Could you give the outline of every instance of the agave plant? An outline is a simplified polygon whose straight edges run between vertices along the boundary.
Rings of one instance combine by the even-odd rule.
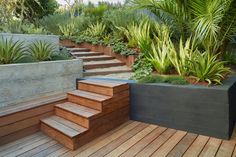
[[[86,35],[92,37],[103,37],[106,33],[106,25],[105,25],[102,23],[97,22],[96,24],[91,24],[88,29],[83,33]]]
[[[2,38],[0,41],[0,64],[8,64],[15,63],[24,57],[25,53],[24,54],[25,50],[25,49],[23,45],[23,42],[17,41],[15,42],[11,39],[6,39]]]
[[[219,54],[212,54],[206,51],[203,53],[199,52],[201,51],[196,51],[194,57],[195,58],[192,62],[191,60],[190,68],[190,72],[197,80],[198,81],[208,82],[210,84],[214,83],[217,84],[222,84],[222,80],[224,79],[226,75],[230,73],[230,68],[225,67],[224,64],[226,62],[221,61],[217,59],[218,55]]]
[[[30,45],[29,46],[28,52],[30,56],[31,56],[35,59],[39,61],[44,61],[51,60],[51,56],[56,52],[56,50],[55,46],[51,43],[49,43],[45,41],[37,41],[35,42]]]

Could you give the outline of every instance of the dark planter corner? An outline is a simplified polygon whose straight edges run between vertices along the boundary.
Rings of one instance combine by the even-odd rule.
[[[159,125],[167,127],[176,129],[183,130],[194,133],[225,139],[229,139],[231,136],[233,131],[236,118],[236,77],[234,76],[224,82],[224,85],[211,87],[197,86],[188,85],[182,86],[163,84],[144,84],[130,83],[131,99],[131,111],[130,115],[132,120],[140,121]]]

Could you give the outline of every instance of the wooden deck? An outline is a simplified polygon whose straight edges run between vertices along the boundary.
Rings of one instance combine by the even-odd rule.
[[[235,131],[233,137],[228,141],[185,132],[153,125],[132,121],[128,121],[128,122],[117,128],[103,135],[98,138],[74,151],[71,151],[47,136],[40,132],[34,134],[0,147],[0,156],[12,157],[16,156],[25,157],[41,157],[48,156],[55,157],[59,156],[68,157],[74,156],[79,157],[100,157],[104,156],[109,157],[114,157],[118,156],[125,157],[131,157],[135,156],[140,157],[154,156],[159,157],[198,157],[236,157],[236,150],[235,146],[236,142],[236,136]]]

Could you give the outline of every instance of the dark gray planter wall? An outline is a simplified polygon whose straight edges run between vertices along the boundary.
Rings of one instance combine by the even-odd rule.
[[[234,82],[236,81],[235,76],[226,82],[224,86],[211,87],[193,86],[178,86],[163,84],[140,84],[132,83],[130,84],[131,94],[131,119],[135,120],[159,125],[191,132],[220,138],[227,139],[231,136],[233,129],[235,121],[236,107],[236,85]]]

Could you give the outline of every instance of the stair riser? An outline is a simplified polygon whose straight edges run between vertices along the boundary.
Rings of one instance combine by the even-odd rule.
[[[82,83],[78,83],[78,88],[79,90],[83,90],[86,91],[100,94],[109,96],[113,96],[113,88],[98,86],[90,84]]]
[[[130,70],[118,70],[116,71],[110,71],[96,72],[84,72],[84,76],[89,76],[104,75],[115,74],[120,73],[133,72]]]
[[[84,135],[77,138],[77,143],[81,146],[91,141],[105,133],[115,128],[129,120],[129,108],[127,107],[108,114],[105,114],[107,115],[101,117],[94,120],[93,121],[94,125],[91,125],[91,127],[88,132],[87,131]]]
[[[127,90],[129,90],[129,88],[128,84],[123,85],[112,88],[113,87],[108,87],[100,86],[92,84],[91,84],[80,82],[77,83],[77,88],[80,90],[82,90],[95,93],[101,94],[103,95],[112,96],[120,92]]]
[[[115,59],[115,57],[101,57],[95,58],[96,57],[92,58],[81,58],[82,60],[86,62],[91,61],[103,61]]]
[[[68,101],[74,103],[79,104],[83,106],[84,106],[97,110],[102,111],[102,104],[103,103],[92,100],[82,97],[77,96],[69,94],[68,95]]]
[[[42,132],[43,132],[52,138],[56,140],[60,143],[64,145],[66,147],[72,150],[74,150],[78,148],[78,144],[75,139],[71,139],[71,138],[66,136],[62,133],[45,124],[41,122],[40,128]]]
[[[110,63],[108,64],[100,64],[88,65],[84,65],[85,70],[95,69],[102,68],[106,68],[120,66],[126,65],[123,63]]]
[[[102,53],[89,53],[89,52],[85,54],[79,54],[75,53],[77,54],[73,53],[72,54],[72,55],[78,57],[88,56],[92,56],[105,55]]]
[[[69,50],[72,52],[89,52],[91,50],[89,49],[83,49],[79,50]]]
[[[69,112],[59,108],[55,107],[55,113],[56,115],[68,120],[80,125],[86,128],[89,128],[89,119],[86,118],[79,115],[77,115],[73,113]]]

